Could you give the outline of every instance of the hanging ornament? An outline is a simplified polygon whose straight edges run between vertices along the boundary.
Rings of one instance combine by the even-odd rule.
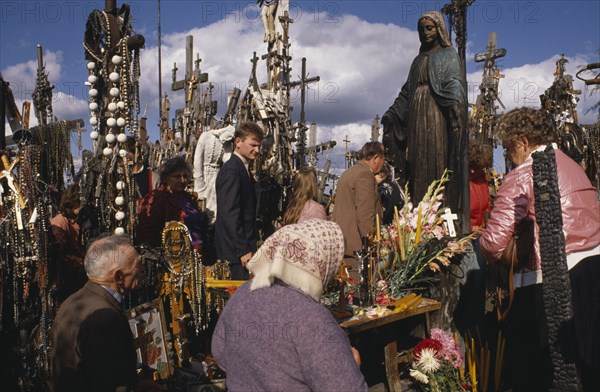
[[[127,135],[125,133],[121,133],[117,135],[117,141],[121,143],[123,143],[127,141]]]
[[[122,227],[117,227],[114,231],[115,234],[118,235],[124,235],[125,233],[125,229]]]
[[[106,136],[106,139],[107,143],[111,144],[114,143],[114,142],[116,138],[114,134],[110,133],[109,132]]]
[[[109,76],[110,81],[114,82],[112,83],[119,81],[120,78],[118,73],[116,72],[111,72]]]
[[[113,151],[113,149],[109,147],[107,147],[103,149],[103,155],[106,156],[112,155]]]
[[[99,133],[96,131],[92,131],[90,134],[90,138],[93,140],[97,140],[98,139]]]
[[[87,68],[88,70],[92,70],[95,69],[96,65],[94,62],[88,62],[87,64]]]

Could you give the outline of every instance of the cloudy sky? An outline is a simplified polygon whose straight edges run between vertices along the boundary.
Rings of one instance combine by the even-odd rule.
[[[418,51],[417,20],[422,12],[440,9],[447,1],[290,1],[290,16],[295,20],[290,29],[293,78],[299,77],[301,57],[306,57],[309,75],[322,78],[308,93],[306,120],[318,123],[318,142],[334,139],[339,143],[333,152],[334,166],[343,166],[343,138],[348,135],[351,149],[358,149],[370,137],[370,126],[375,115],[382,115],[393,101],[406,78],[410,64]],[[475,101],[481,77],[482,64],[473,62],[474,54],[485,50],[488,32],[497,32],[497,47],[507,48],[507,56],[497,63],[506,77],[500,80],[500,97],[508,110],[523,105],[539,108],[539,96],[552,84],[556,61],[562,53],[568,58],[567,72],[574,75],[580,66],[600,60],[600,1],[490,1],[478,0],[471,6],[468,18],[467,75],[470,103]],[[0,71],[11,86],[19,107],[24,100],[31,100],[37,64],[36,45],[41,43],[50,81],[56,86],[53,106],[55,115],[62,119],[88,118],[85,58],[82,43],[87,17],[94,8],[104,9],[104,1],[4,1],[0,1]],[[185,36],[194,36],[194,50],[202,59],[201,67],[215,86],[215,99],[219,99],[219,114],[224,113],[226,96],[235,86],[245,88],[251,70],[250,61],[253,52],[264,54],[263,29],[255,1],[223,1],[161,0],[162,57],[162,84],[172,103],[172,112],[183,105],[183,92],[170,92],[171,70],[176,61],[181,79],[185,65]],[[158,96],[157,0],[131,1],[134,30],[146,37],[146,48],[142,50],[141,106],[148,105],[148,122],[151,138],[157,138]],[[586,112],[600,97],[576,79],[575,86],[583,91],[579,101],[580,123],[596,122],[598,112]],[[295,97],[295,115],[299,113],[299,98]],[[92,145],[84,135],[84,148]]]

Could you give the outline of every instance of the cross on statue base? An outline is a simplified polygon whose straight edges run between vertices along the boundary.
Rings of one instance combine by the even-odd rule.
[[[444,212],[445,213],[441,215],[441,218],[445,221],[444,223],[448,231],[448,235],[451,237],[456,237],[456,232],[454,224],[454,220],[457,220],[458,218],[457,214],[453,213],[452,213],[450,208],[445,208]]]

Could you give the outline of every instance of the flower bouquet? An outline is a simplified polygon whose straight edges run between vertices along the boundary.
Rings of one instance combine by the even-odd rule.
[[[463,354],[456,341],[451,334],[440,329],[434,328],[431,331],[431,338],[422,340],[413,350],[413,359],[412,366],[409,372],[411,377],[417,382],[416,386],[419,390],[437,392],[453,391],[454,392],[471,390],[472,386],[464,383],[464,375],[462,366],[463,362]]]
[[[447,224],[444,218],[443,193],[445,186],[449,179],[448,171],[445,171],[441,178],[430,185],[423,199],[418,205],[414,207],[406,188],[404,206],[399,212],[396,208],[394,223],[377,229],[375,240],[378,247],[379,261],[372,280],[373,284],[383,279],[387,284],[388,294],[392,297],[397,298],[408,288],[427,280],[423,274],[427,271],[438,271],[443,267],[448,267],[453,256],[471,251],[471,240],[475,238],[475,233],[459,238],[449,237]]]

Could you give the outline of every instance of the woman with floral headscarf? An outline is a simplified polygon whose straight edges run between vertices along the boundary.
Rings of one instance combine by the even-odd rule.
[[[324,288],[339,270],[343,256],[344,244],[342,231],[336,223],[317,219],[310,219],[301,223],[286,225],[266,240],[247,265],[254,278],[240,287],[226,305],[219,319],[212,341],[212,353],[219,366],[227,372],[227,387],[229,391],[366,391],[367,386],[353,355],[348,339],[328,310],[318,302]]]
[[[462,172],[460,164],[464,164],[464,170],[468,170],[468,161],[458,163],[459,155],[454,151],[460,151],[460,145],[468,141],[462,136],[462,114],[467,103],[465,87],[465,78],[462,72],[458,55],[451,45],[441,13],[432,11],[422,14],[417,25],[421,44],[418,56],[413,60],[407,80],[395,101],[380,120],[384,126],[384,144],[395,161],[396,169],[402,173],[409,185],[409,191],[413,200],[421,200],[432,182],[440,178],[447,167],[455,173],[452,182]],[[449,195],[448,200],[453,210],[458,206],[454,204],[455,198]]]

